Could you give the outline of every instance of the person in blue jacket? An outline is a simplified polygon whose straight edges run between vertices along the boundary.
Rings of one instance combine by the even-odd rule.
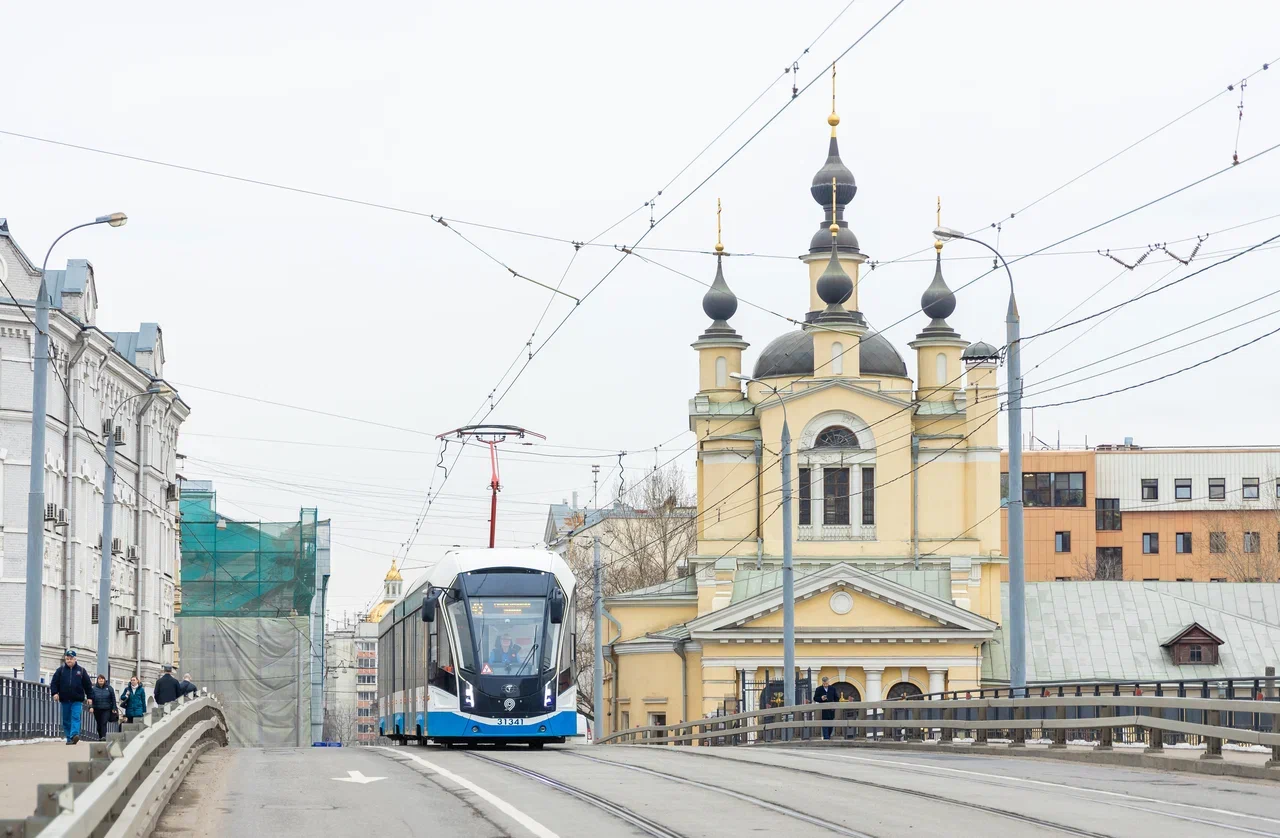
[[[131,722],[145,715],[146,711],[146,693],[140,682],[139,678],[135,675],[130,680],[129,684],[121,694],[121,706],[124,712],[126,722]]]
[[[61,718],[66,744],[78,744],[80,739],[81,723],[84,704],[92,694],[93,683],[85,670],[77,662],[77,653],[73,648],[64,651],[64,665],[57,668],[50,681],[50,692],[61,703]]]

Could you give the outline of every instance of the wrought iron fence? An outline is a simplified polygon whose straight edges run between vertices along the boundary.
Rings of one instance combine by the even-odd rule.
[[[0,740],[14,740],[62,737],[61,704],[51,694],[48,684],[0,676]],[[82,711],[81,736],[88,740],[102,740],[93,714],[87,707]],[[112,730],[119,730],[118,726],[112,725]]]

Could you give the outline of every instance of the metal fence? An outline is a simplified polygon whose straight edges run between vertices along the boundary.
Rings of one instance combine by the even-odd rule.
[[[62,737],[61,705],[51,694],[48,684],[5,677],[0,677],[0,740],[17,740]],[[86,707],[82,712],[81,735],[87,740],[101,740],[93,713]],[[111,725],[112,730],[119,730],[118,725]]]

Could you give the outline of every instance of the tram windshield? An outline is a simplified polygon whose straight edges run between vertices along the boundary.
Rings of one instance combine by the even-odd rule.
[[[545,596],[524,597],[473,597],[469,599],[471,631],[480,654],[479,666],[470,665],[466,668],[485,674],[512,675],[538,675],[548,654],[543,650],[546,613]],[[463,654],[470,659],[472,650],[466,649]]]

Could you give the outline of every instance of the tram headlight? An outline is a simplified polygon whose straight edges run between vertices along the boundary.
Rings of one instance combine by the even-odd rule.
[[[550,681],[545,685],[544,694],[544,707],[549,708],[553,706],[554,700],[553,685],[555,681]]]
[[[474,688],[471,684],[464,681],[465,688],[464,691],[464,699],[468,707],[474,708],[475,706]]]

